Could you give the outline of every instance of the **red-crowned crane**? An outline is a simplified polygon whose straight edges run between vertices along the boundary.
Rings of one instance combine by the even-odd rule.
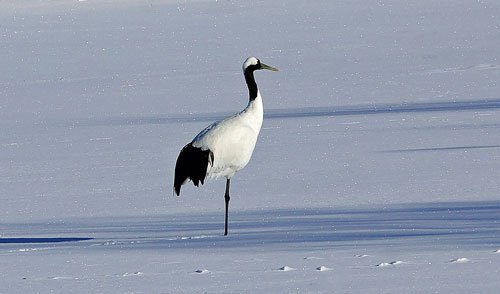
[[[230,198],[229,191],[231,178],[240,170],[246,166],[251,157],[263,122],[263,105],[261,96],[254,78],[254,71],[264,69],[274,71],[279,70],[265,64],[255,57],[248,57],[243,64],[243,72],[249,92],[249,102],[245,109],[234,115],[210,125],[203,130],[189,143],[183,147],[176,161],[174,183],[174,192],[180,196],[181,186],[190,180],[197,186],[204,183],[205,179],[216,179],[222,177],[226,177],[225,202],[225,226],[224,235],[228,235],[228,210]]]

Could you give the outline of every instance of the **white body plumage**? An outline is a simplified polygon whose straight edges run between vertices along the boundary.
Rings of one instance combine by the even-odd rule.
[[[245,167],[248,163],[253,153],[263,121],[263,107],[262,98],[257,91],[257,96],[254,100],[250,101],[245,109],[239,113],[233,116],[212,124],[197,135],[192,142],[192,145],[203,150],[210,150],[213,154],[213,162],[207,166],[207,171],[206,175],[208,179],[216,179],[222,177],[230,178],[238,171]]]

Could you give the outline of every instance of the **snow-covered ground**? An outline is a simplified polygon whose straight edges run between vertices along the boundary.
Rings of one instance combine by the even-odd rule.
[[[7,0],[0,3],[0,293],[299,293],[495,293],[500,286],[500,1],[234,1],[86,0]],[[233,178],[229,237],[223,237],[224,181],[208,182],[202,187],[185,186],[181,197],[172,196],[173,167],[180,148],[210,122],[243,109],[248,100],[240,63],[250,54],[281,70],[277,73],[259,72],[255,75],[265,103],[266,119],[251,163]]]

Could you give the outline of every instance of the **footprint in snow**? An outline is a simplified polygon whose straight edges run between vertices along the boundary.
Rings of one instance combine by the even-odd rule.
[[[466,263],[470,262],[470,259],[463,257],[462,258],[458,258],[450,260],[449,263]]]
[[[394,261],[390,262],[385,262],[375,265],[378,267],[385,267],[399,265],[405,263],[402,261]]]
[[[130,273],[126,272],[121,275],[123,277],[141,276],[145,273],[138,271],[136,272],[134,272]]]
[[[117,241],[113,240],[107,240],[107,241],[97,244],[93,244],[90,246],[110,246],[117,245],[118,243]]]
[[[315,269],[318,271],[330,271],[334,269],[330,268],[324,266],[320,266]]]
[[[311,256],[312,257],[305,257],[302,259],[307,260],[322,260],[323,258]]]
[[[369,257],[369,255],[365,254],[359,254],[354,256],[357,258],[362,258]]]
[[[49,277],[46,279],[53,280],[78,280],[78,278],[71,277],[59,276],[52,276],[54,277]]]
[[[193,240],[209,238],[211,236],[204,235],[200,235],[198,236],[179,236],[172,238],[167,239],[170,241],[176,241]]]
[[[292,271],[296,269],[288,266],[284,266],[278,269],[281,271]]]
[[[49,250],[54,248],[51,247],[38,247],[33,248],[23,248],[12,250],[7,251],[10,253],[15,252],[28,252],[44,250]]]
[[[106,277],[120,278],[125,277],[129,277],[140,276],[144,275],[144,273],[139,271],[135,271],[137,272],[127,272],[116,274],[110,275],[106,275]]]

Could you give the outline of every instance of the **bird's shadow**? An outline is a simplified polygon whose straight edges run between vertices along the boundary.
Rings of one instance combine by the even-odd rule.
[[[50,224],[18,224],[2,225],[0,229],[17,231],[18,235],[31,235],[41,228],[45,235],[63,235],[84,236],[72,239],[87,248],[172,250],[181,249],[198,249],[219,247],[228,248],[249,248],[275,246],[292,250],[307,245],[309,249],[324,248],[385,246],[450,247],[488,247],[500,245],[500,201],[479,201],[475,202],[454,202],[399,205],[361,209],[339,209],[329,208],[307,209],[273,209],[253,211],[235,211],[230,214],[230,236],[223,236],[223,213],[206,213],[165,215],[150,217],[99,218],[71,220]],[[1,243],[15,243],[8,240],[19,240],[23,236],[17,236]],[[49,238],[48,242],[62,241],[63,238]]]
[[[454,111],[487,110],[492,110],[500,108],[500,98],[487,99],[464,101],[422,102],[413,103],[381,104],[337,106],[303,107],[296,108],[292,107],[281,109],[266,109],[264,115],[265,119],[282,119],[297,118],[320,117],[329,117],[359,115],[367,115],[409,113],[420,113]],[[126,116],[102,118],[84,119],[80,119],[76,121],[55,123],[56,125],[87,126],[133,125],[144,125],[167,124],[198,122],[210,122],[220,120],[235,113],[231,112],[212,112],[210,113],[182,114],[147,116]]]

